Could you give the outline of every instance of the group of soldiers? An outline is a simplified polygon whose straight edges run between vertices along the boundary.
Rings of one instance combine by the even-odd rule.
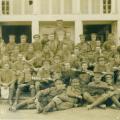
[[[39,34],[33,35],[34,43],[27,43],[27,35],[20,35],[20,43],[16,45],[15,35],[9,35],[9,43],[5,44],[3,40],[0,41],[0,80],[1,98],[2,96],[2,89],[9,89],[8,97],[11,111],[15,111],[19,109],[36,109],[38,113],[45,113],[53,111],[62,110],[78,107],[86,105],[89,110],[95,107],[99,107],[106,108],[106,106],[110,106],[116,108],[120,108],[120,71],[120,47],[116,45],[113,33],[109,33],[107,38],[104,44],[97,40],[97,34],[93,33],[91,35],[91,40],[86,40],[85,34],[80,35],[80,42],[76,45],[69,35],[67,35],[65,30],[63,26],[63,21],[58,19],[56,28],[53,34],[43,34],[42,38]],[[21,100],[21,96],[25,96],[29,96],[25,100]]]

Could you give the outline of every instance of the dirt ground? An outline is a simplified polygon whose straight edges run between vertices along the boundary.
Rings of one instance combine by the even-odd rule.
[[[8,109],[8,105],[4,104],[5,105],[1,104],[3,105],[0,104],[0,120],[120,120],[120,110],[117,110],[109,108],[105,109],[105,110],[98,108],[92,110],[88,110],[85,108],[84,107],[80,108],[76,108],[63,111],[59,111],[46,114],[37,114],[35,110],[20,110],[16,112],[13,112],[15,113],[9,111]]]

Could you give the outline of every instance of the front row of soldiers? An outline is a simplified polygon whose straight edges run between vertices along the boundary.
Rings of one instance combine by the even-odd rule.
[[[50,72],[50,68],[49,63],[48,61],[43,61],[46,63],[44,63],[42,68],[30,68],[28,63],[26,64],[24,68],[24,72],[20,72],[18,71],[17,75],[15,75],[15,71],[11,69],[9,69],[9,64],[6,63],[3,70],[1,70],[0,79],[0,85],[2,89],[2,87],[9,88],[9,97],[10,109],[11,111],[15,111],[19,109],[37,109],[37,112],[40,113],[42,112],[45,113],[58,110],[63,110],[81,106],[85,104],[87,104],[87,109],[91,109],[97,106],[100,107],[104,108],[108,105],[113,107],[120,108],[120,88],[119,90],[120,84],[120,73],[119,75],[120,70],[116,68],[114,72],[102,72],[92,71],[88,70],[88,63],[84,61],[81,64],[81,69],[77,69],[73,68],[70,67],[70,63],[65,63],[62,72],[60,73],[57,72],[55,73]],[[29,88],[31,92],[31,98],[22,101],[22,102],[18,101],[22,91],[25,88]],[[102,55],[98,60],[102,61],[103,57]],[[16,95],[15,99],[13,99],[14,95]],[[26,63],[25,59],[23,61]],[[94,70],[98,69],[96,68],[96,66]],[[39,84],[39,88],[38,90],[38,86]]]

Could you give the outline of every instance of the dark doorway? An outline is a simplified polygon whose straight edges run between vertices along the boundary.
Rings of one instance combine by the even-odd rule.
[[[2,36],[5,42],[6,43],[10,42],[8,40],[10,34],[12,34],[16,35],[16,43],[20,43],[20,36],[23,34],[27,35],[28,39],[28,42],[31,43],[32,41],[31,33],[32,35],[31,30],[31,25],[29,25],[25,26],[27,25],[17,26],[13,25],[15,26],[11,25],[3,25],[2,28]]]
[[[97,35],[97,39],[101,40],[101,42],[104,42],[106,40],[108,33],[111,33],[111,24],[103,24],[105,25],[101,24],[103,25],[84,25],[83,27],[83,31],[86,36],[86,40],[88,41],[92,38],[90,38],[91,33],[96,33]]]

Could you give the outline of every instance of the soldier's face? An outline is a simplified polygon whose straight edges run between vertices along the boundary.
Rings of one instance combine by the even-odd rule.
[[[61,82],[63,81],[56,81],[55,84],[56,88],[60,89],[65,87],[65,85]]]
[[[55,35],[51,35],[50,34],[49,39],[53,41],[55,39],[54,36]]]
[[[7,56],[3,56],[3,61],[9,61],[9,57]]]
[[[80,41],[83,42],[85,42],[85,37],[80,37]]]
[[[109,76],[105,78],[107,83],[110,84],[114,83],[113,82],[113,80],[111,76]]]
[[[23,56],[22,55],[18,55],[18,60],[22,60],[23,58]]]
[[[96,39],[96,35],[91,35],[91,40],[95,41]]]
[[[25,38],[21,38],[21,43],[26,43],[27,41],[27,39]]]
[[[73,80],[71,84],[71,86],[73,86],[75,88],[79,88],[80,86],[79,80]]]
[[[9,64],[5,64],[4,67],[5,70],[8,70],[9,68]]]
[[[108,36],[108,40],[113,40],[113,36],[111,34],[109,35]]]
[[[70,70],[70,64],[69,63],[65,65],[65,70]]]
[[[9,41],[11,43],[15,43],[15,38],[10,38]]]
[[[104,59],[100,59],[99,62],[100,65],[104,65],[105,64],[105,60]]]
[[[57,23],[57,27],[62,28],[63,27],[63,23],[64,22],[60,21],[58,22]]]
[[[33,52],[33,47],[29,47],[28,51],[31,52]]]
[[[82,63],[82,68],[83,70],[87,70],[88,66],[85,62],[83,65]]]

